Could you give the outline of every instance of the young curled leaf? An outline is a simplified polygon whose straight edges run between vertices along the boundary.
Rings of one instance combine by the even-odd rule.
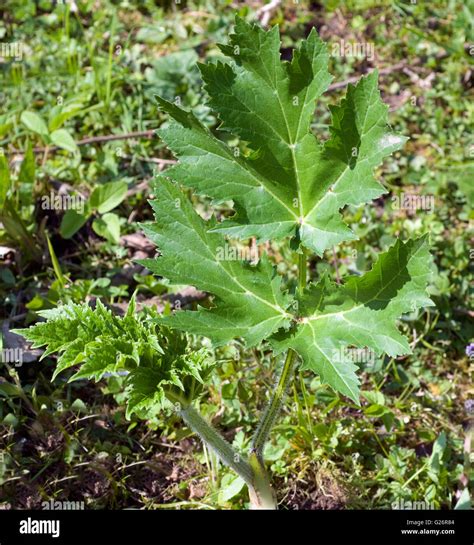
[[[48,321],[38,323],[27,329],[14,331],[31,342],[33,348],[47,346],[42,358],[58,352],[58,359],[53,379],[60,373],[72,367],[78,368],[68,380],[91,379],[97,381],[114,374],[126,375],[127,418],[134,412],[146,417],[178,401],[183,404],[188,403],[200,394],[214,364],[204,349],[194,351],[189,345],[186,335],[158,325],[151,312],[136,313],[135,308],[135,298],[132,298],[127,313],[122,317],[115,315],[98,300],[94,309],[87,304],[69,304],[39,313]]]

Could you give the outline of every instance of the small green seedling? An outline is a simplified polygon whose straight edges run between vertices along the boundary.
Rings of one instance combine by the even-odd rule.
[[[401,147],[406,139],[391,132],[387,124],[387,107],[381,100],[375,71],[348,88],[345,99],[331,109],[330,137],[323,143],[310,131],[316,100],[330,85],[327,48],[314,31],[295,49],[291,62],[281,62],[279,29],[267,31],[238,18],[229,45],[219,46],[227,59],[199,66],[212,109],[221,122],[216,136],[191,113],[159,97],[158,104],[172,119],[157,132],[180,161],[153,182],[155,222],[142,227],[159,249],[159,257],[141,262],[150,270],[173,284],[193,286],[213,296],[213,307],[176,311],[168,316],[136,314],[133,300],[125,318],[115,317],[99,303],[94,311],[86,305],[69,305],[41,313],[48,319],[21,333],[37,347],[47,345],[45,356],[59,351],[56,374],[72,366],[80,366],[73,378],[101,379],[104,374],[127,370],[128,414],[136,413],[145,418],[160,409],[173,406],[184,420],[219,457],[246,481],[253,508],[276,508],[276,502],[262,453],[282,404],[297,363],[301,370],[311,370],[335,390],[359,404],[359,383],[356,364],[341,355],[349,346],[395,357],[412,352],[406,338],[398,331],[397,320],[405,313],[433,304],[425,292],[432,264],[426,237],[397,242],[379,257],[370,271],[335,284],[328,275],[308,281],[307,259],[311,253],[320,257],[336,244],[356,238],[339,213],[343,207],[371,202],[386,190],[371,174],[384,158]],[[263,410],[248,456],[242,457],[193,407],[215,365],[206,353],[187,349],[186,333],[207,337],[217,346],[239,338],[250,348],[265,342],[282,361],[281,370],[267,407]],[[299,266],[297,282],[285,283],[266,254],[255,264],[225,258],[226,237],[264,241],[286,241],[297,255]],[[219,223],[214,217],[206,221],[197,213],[181,187],[211,198],[214,203],[233,202],[235,215]],[[231,149],[218,136],[226,130],[246,144]]]

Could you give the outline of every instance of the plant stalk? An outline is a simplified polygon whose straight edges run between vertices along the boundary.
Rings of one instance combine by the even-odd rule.
[[[273,395],[261,418],[252,442],[251,451],[249,461],[254,473],[254,484],[249,489],[252,507],[259,509],[277,509],[276,499],[270,484],[270,480],[266,471],[263,455],[263,450],[272,429],[280,413],[286,391],[290,382],[295,361],[297,354],[291,349],[289,349]],[[302,253],[298,254],[298,293],[301,294],[306,286],[307,278],[307,270],[306,251],[302,247]]]
[[[301,296],[303,291],[306,286],[307,280],[307,267],[306,250],[303,248],[301,248],[301,252],[298,256],[298,292]]]
[[[283,400],[291,378],[296,354],[291,348],[288,352],[274,392],[270,401],[266,407],[261,418],[252,442],[249,460],[250,465],[253,471],[254,479],[252,484],[249,488],[249,492],[251,503],[253,509],[277,509],[276,497],[271,487],[270,482],[265,466],[263,455],[263,450],[274,424],[281,411]]]
[[[234,470],[248,485],[251,505],[253,509],[277,509],[276,497],[270,484],[263,457],[263,449],[282,407],[284,397],[292,375],[296,354],[293,350],[289,348],[273,395],[261,418],[252,442],[250,455],[247,463],[220,434],[194,409],[189,401],[169,392],[168,399],[177,405],[177,411],[185,422],[201,439],[226,465]],[[298,256],[298,292],[300,295],[306,286],[307,272],[306,254],[304,248]]]
[[[259,458],[255,452],[251,452],[249,458],[249,462],[253,472],[253,480],[252,484],[248,485],[251,508],[255,510],[256,509],[277,510],[277,502],[275,494],[271,486],[269,477],[264,465],[263,458]]]
[[[263,450],[270,434],[272,428],[280,412],[285,394],[291,378],[296,353],[290,349],[287,353],[283,367],[273,395],[262,416],[252,442],[251,452],[256,454],[258,459],[263,462]]]
[[[178,412],[187,425],[196,433],[207,446],[215,452],[222,462],[234,470],[249,486],[253,486],[254,478],[253,471],[249,463],[242,459],[241,455],[235,451],[231,445],[222,437],[220,433],[216,430],[193,408],[191,403],[179,409]]]

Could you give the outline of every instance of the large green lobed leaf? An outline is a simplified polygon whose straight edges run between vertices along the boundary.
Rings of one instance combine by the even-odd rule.
[[[350,357],[344,356],[347,347],[368,348],[376,355],[387,354],[392,357],[411,353],[411,349],[405,337],[399,332],[396,323],[402,314],[421,308],[433,305],[425,290],[432,267],[426,236],[404,243],[398,240],[387,252],[380,254],[372,270],[360,277],[351,277],[344,285],[333,284],[325,275],[318,283],[310,284],[298,301],[299,313],[295,326],[288,332],[282,332],[274,336],[272,343],[276,351],[292,348],[303,358],[303,368],[313,369],[326,382],[338,391],[358,402],[359,390],[359,381],[356,374],[357,367]]]
[[[278,28],[267,31],[237,18],[234,34],[221,50],[230,59],[200,66],[210,105],[221,121],[219,130],[231,132],[245,142],[251,153],[242,154],[226,145],[192,114],[158,96],[159,107],[170,115],[170,122],[157,132],[180,161],[157,178],[153,190],[156,222],[144,227],[146,233],[161,251],[158,259],[141,261],[151,270],[177,284],[190,284],[213,295],[213,307],[194,311],[178,311],[159,321],[171,327],[209,337],[217,345],[242,337],[250,347],[268,339],[277,353],[291,348],[300,355],[304,368],[311,369],[338,391],[358,402],[359,388],[356,364],[341,355],[346,348],[363,348],[394,357],[411,352],[407,339],[398,331],[397,321],[404,313],[432,304],[425,292],[432,263],[426,238],[397,243],[380,257],[371,271],[360,277],[352,277],[339,286],[324,277],[295,298],[283,289],[265,254],[258,265],[218,260],[218,251],[226,242],[225,235],[245,239],[255,235],[260,242],[290,237],[318,255],[335,244],[356,238],[339,213],[344,206],[366,203],[384,193],[384,188],[372,175],[387,155],[400,148],[406,139],[392,133],[387,125],[387,107],[381,100],[375,71],[349,87],[345,98],[331,110],[330,138],[322,144],[311,131],[316,99],[327,89],[330,80],[326,47],[313,30],[294,52],[292,62],[281,62]],[[236,214],[224,222],[204,221],[195,211],[179,186],[189,188],[218,202],[233,201]]]
[[[222,121],[220,129],[238,135],[255,153],[236,157],[236,150],[231,149],[214,136],[193,115],[159,98],[159,105],[174,121],[157,132],[179,159],[179,164],[166,172],[167,177],[212,198],[217,202],[233,200],[236,213],[232,218],[215,226],[214,230],[239,238],[257,237],[261,241],[279,239],[297,235],[302,245],[320,255],[332,245],[356,238],[340,215],[339,210],[350,203],[356,205],[372,201],[385,192],[383,186],[375,180],[372,173],[385,157],[402,146],[406,139],[391,132],[387,125],[387,107],[381,100],[375,71],[360,80],[356,86],[349,85],[346,96],[339,105],[332,108],[331,138],[322,144],[310,130],[316,100],[327,88],[332,78],[328,72],[328,52],[314,29],[295,51],[291,62],[280,62],[280,40],[277,26],[268,32],[237,18],[235,33],[231,36],[229,45],[220,47],[231,60],[200,65],[211,107]]]
[[[167,278],[175,284],[189,284],[215,295],[215,306],[212,310],[182,311],[162,320],[166,325],[210,337],[219,345],[237,337],[242,337],[251,345],[256,345],[282,327],[289,325],[291,314],[286,310],[290,300],[281,292],[281,278],[275,275],[267,258],[263,258],[258,265],[252,266],[242,261],[220,259],[227,242],[222,234],[208,232],[210,227],[194,210],[191,204],[176,185],[163,178],[152,186],[155,197],[152,203],[157,222],[143,227],[146,234],[160,248],[160,258],[140,261],[151,271]]]

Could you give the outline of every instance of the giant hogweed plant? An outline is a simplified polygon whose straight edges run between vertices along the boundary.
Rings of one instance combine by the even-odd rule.
[[[114,316],[99,302],[94,310],[86,305],[67,305],[41,313],[48,320],[21,332],[36,347],[47,345],[45,355],[60,352],[55,375],[72,366],[80,366],[70,380],[85,378],[99,380],[107,373],[126,371],[127,413],[145,418],[167,407],[175,407],[185,422],[220,458],[246,481],[253,508],[276,508],[276,503],[262,453],[298,363],[300,370],[311,370],[336,391],[359,403],[359,381],[354,363],[340,356],[348,347],[366,348],[393,357],[410,353],[409,343],[396,326],[401,315],[432,304],[425,291],[432,263],[426,237],[397,242],[378,258],[370,271],[361,276],[351,276],[338,285],[327,275],[308,281],[307,257],[311,253],[321,257],[328,248],[356,238],[339,213],[343,207],[368,203],[386,192],[372,173],[390,153],[401,148],[405,139],[391,132],[387,124],[387,108],[381,100],[375,71],[347,89],[345,99],[331,109],[330,137],[323,142],[310,130],[316,100],[330,85],[327,48],[314,30],[294,51],[291,62],[281,62],[278,27],[267,32],[238,18],[229,44],[219,46],[227,59],[199,66],[212,109],[221,122],[215,135],[190,112],[158,97],[160,108],[171,120],[157,133],[180,161],[153,182],[155,222],[142,227],[159,249],[159,257],[142,261],[147,268],[175,284],[190,285],[213,295],[212,307],[177,311],[166,316],[136,313],[134,298],[125,317]],[[268,405],[263,411],[247,456],[240,455],[195,409],[195,404],[215,366],[205,351],[196,352],[186,347],[189,334],[207,337],[219,346],[239,337],[251,348],[265,341],[282,364]],[[260,242],[285,239],[298,257],[298,282],[286,286],[265,254],[256,265],[241,261],[222,260],[219,253],[227,242],[226,236],[242,240],[254,237]],[[232,201],[235,213],[230,219],[205,221],[194,209],[184,190],[188,188],[219,203]],[[245,143],[247,152],[237,153],[219,138],[220,131],[227,131]]]

